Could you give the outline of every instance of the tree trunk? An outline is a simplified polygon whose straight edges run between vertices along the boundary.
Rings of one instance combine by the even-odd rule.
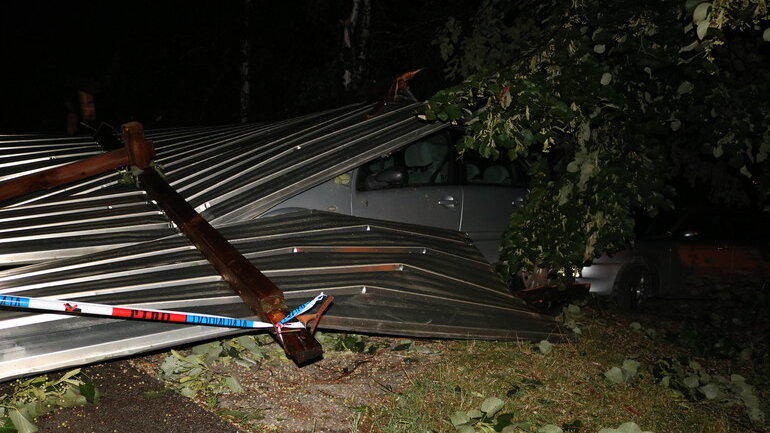
[[[343,74],[343,86],[349,91],[357,89],[361,84],[365,69],[366,57],[366,46],[368,41],[371,15],[371,11],[370,0],[353,0],[351,11],[349,18],[345,20],[343,30],[343,43],[342,60],[344,69]]]
[[[250,94],[250,67],[249,63],[250,59],[251,49],[250,38],[251,40],[250,17],[252,0],[244,0],[243,4],[244,14],[244,34],[240,50],[241,56],[241,62],[240,71],[241,79],[240,104],[240,122],[245,123],[249,121]]]

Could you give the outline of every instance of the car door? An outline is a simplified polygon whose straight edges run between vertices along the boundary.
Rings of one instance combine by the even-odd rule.
[[[356,216],[396,221],[459,230],[463,201],[461,186],[456,184],[454,153],[454,138],[450,132],[443,131],[417,141],[390,155],[364,165],[356,170],[356,186],[351,205],[352,214]],[[393,174],[398,174],[398,180],[388,179],[380,182],[375,179],[384,179]]]
[[[732,272],[731,227],[721,213],[710,211],[699,211],[686,216],[679,226],[676,232],[675,249],[680,265],[686,270],[695,275],[728,275]]]
[[[731,245],[732,253],[732,272],[738,275],[752,275],[763,277],[770,275],[770,216],[759,212],[737,212],[730,216],[730,222],[733,228],[733,241]]]
[[[508,228],[511,214],[525,206],[527,190],[526,170],[524,166],[508,161],[489,161],[468,150],[458,161],[463,192],[463,212],[460,224],[460,230],[468,234],[485,257],[492,263],[499,261],[499,250],[503,234]]]

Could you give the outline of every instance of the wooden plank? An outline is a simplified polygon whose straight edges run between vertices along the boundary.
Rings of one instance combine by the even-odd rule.
[[[154,169],[146,168],[138,177],[141,185],[163,210],[166,214],[194,244],[243,300],[245,304],[263,320],[276,323],[286,316],[288,309],[284,301],[283,292],[266,276],[255,267],[231,244],[198,213],[192,207],[182,196],[162,179]],[[303,364],[321,357],[323,349],[307,329],[282,331],[280,334],[274,334],[278,342],[282,344],[288,356],[298,364]]]
[[[97,175],[116,168],[129,165],[129,153],[125,148],[113,151],[57,167],[0,182],[0,203],[27,194],[56,187]]]

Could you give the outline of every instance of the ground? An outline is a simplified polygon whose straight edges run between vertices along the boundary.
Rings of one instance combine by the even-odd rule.
[[[90,377],[102,394],[99,403],[78,407],[60,409],[49,415],[39,417],[36,422],[40,432],[109,433],[165,432],[172,433],[235,433],[241,430],[192,401],[174,392],[164,392],[164,384],[145,372],[134,367],[132,360],[123,360],[90,366],[84,369],[84,374]]]
[[[257,368],[248,368],[233,364],[220,368],[235,376],[246,391],[241,393],[219,394],[217,408],[213,410],[201,399],[196,402],[167,389],[156,377],[159,366],[168,354],[162,353],[95,365],[84,369],[84,374],[90,377],[103,396],[97,405],[63,409],[39,418],[36,423],[42,432],[117,433],[160,431],[171,433],[236,432],[252,431],[305,432],[351,432],[351,425],[359,425],[360,431],[370,431],[370,420],[363,415],[367,407],[376,406],[402,390],[439,361],[438,348],[442,342],[424,340],[419,342],[419,352],[412,350],[395,351],[388,349],[398,346],[402,339],[381,337],[368,337],[367,344],[383,348],[372,354],[343,351],[327,351],[325,358],[313,364],[299,368],[282,358],[276,357]]]
[[[740,433],[769,431],[765,425],[751,421],[749,398],[725,392],[710,401],[699,389],[715,377],[743,376],[766,414],[770,394],[768,296],[757,297],[752,288],[740,303],[692,301],[651,304],[643,312],[623,312],[600,302],[585,305],[573,316],[579,333],[548,350],[530,342],[497,342],[434,340],[408,340],[386,337],[363,337],[327,334],[318,336],[325,349],[325,359],[300,369],[280,355],[278,346],[261,341],[255,351],[261,355],[256,363],[233,362],[237,357],[223,355],[210,365],[214,377],[235,377],[244,392],[201,393],[194,399],[186,399],[171,389],[180,386],[178,382],[163,382],[158,379],[162,364],[171,357],[168,351],[86,367],[83,372],[93,379],[103,396],[100,403],[58,410],[35,421],[41,432],[246,432],[453,432],[450,416],[458,412],[477,411],[488,397],[498,398],[504,403],[500,413],[520,426],[519,432],[533,433],[546,424],[554,424],[569,432],[592,433],[627,422],[637,423],[643,430],[658,433]],[[671,386],[661,386],[660,360],[676,360],[684,366],[701,365],[700,382],[690,389],[681,387],[694,373],[670,374]],[[628,360],[639,362],[639,374],[621,383],[610,383],[604,373]],[[232,347],[221,341],[198,347],[218,347]],[[178,348],[182,355],[196,354],[195,348]]]

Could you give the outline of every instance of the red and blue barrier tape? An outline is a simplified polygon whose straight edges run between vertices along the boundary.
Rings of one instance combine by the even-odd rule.
[[[58,313],[83,314],[106,317],[143,320],[236,328],[263,329],[278,327],[295,328],[305,328],[304,324],[298,321],[294,322],[288,321],[312,308],[317,302],[327,296],[322,293],[314,299],[298,307],[277,325],[265,322],[231,318],[230,317],[173,311],[111,306],[103,304],[85,303],[75,303],[71,301],[4,295],[0,295],[0,307],[6,307],[20,309],[39,310]]]

